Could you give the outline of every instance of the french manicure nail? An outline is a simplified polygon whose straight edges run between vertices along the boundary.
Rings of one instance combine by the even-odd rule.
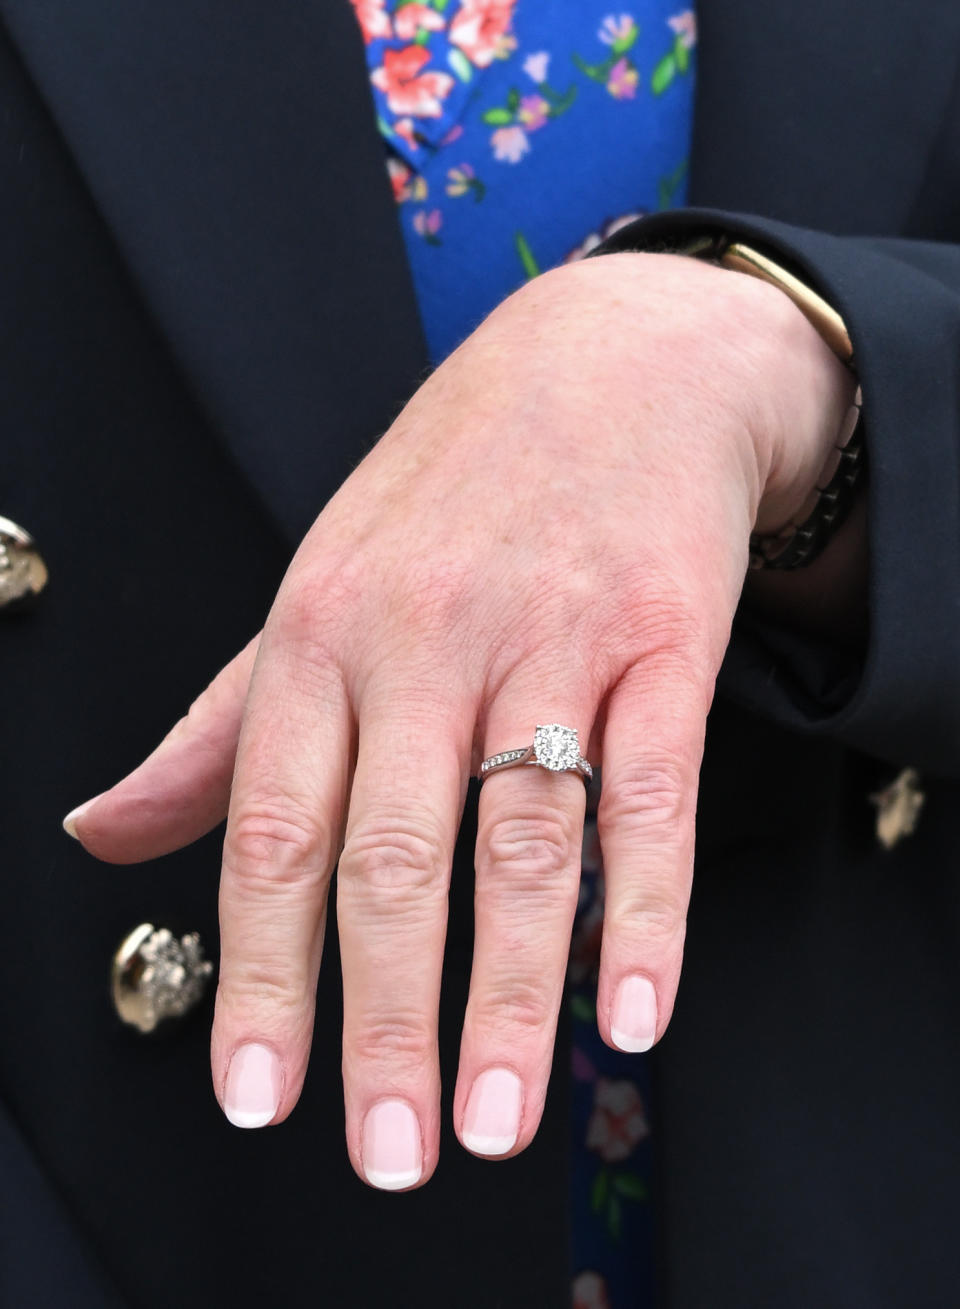
[[[470,1091],[464,1115],[462,1134],[463,1143],[473,1152],[489,1156],[502,1155],[513,1149],[519,1134],[522,1104],[522,1084],[519,1077],[509,1068],[495,1067],[484,1071],[476,1078]]]
[[[381,1189],[393,1191],[410,1187],[418,1181],[422,1172],[422,1138],[418,1119],[412,1107],[404,1101],[392,1099],[381,1101],[371,1107],[364,1120],[362,1131],[361,1155],[364,1173],[370,1184]]]
[[[62,821],[62,825],[67,834],[71,836],[75,840],[79,839],[76,828],[76,821],[100,798],[99,794],[70,811]]]
[[[614,1043],[619,1049],[628,1052],[642,1052],[650,1049],[655,1041],[657,1021],[657,998],[653,983],[646,976],[634,975],[623,978],[617,989],[611,1011],[611,1036]]]
[[[258,1043],[247,1043],[236,1050],[230,1062],[224,1092],[224,1111],[227,1118],[233,1125],[243,1128],[257,1128],[267,1125],[276,1114],[279,1105],[282,1081],[280,1062],[276,1053],[270,1048]]]

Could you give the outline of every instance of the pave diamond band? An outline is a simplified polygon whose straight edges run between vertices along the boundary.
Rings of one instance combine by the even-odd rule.
[[[580,751],[577,730],[557,724],[548,724],[536,726],[533,744],[527,747],[506,750],[486,758],[481,765],[479,776],[481,782],[491,773],[513,767],[530,765],[556,772],[574,771],[586,781],[592,778],[592,768]]]

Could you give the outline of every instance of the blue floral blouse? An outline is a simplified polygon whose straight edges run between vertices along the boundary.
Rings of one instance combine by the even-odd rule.
[[[541,270],[582,256],[618,226],[646,212],[684,204],[691,127],[696,37],[695,13],[671,0],[629,0],[629,11],[611,13],[603,0],[352,0],[366,43],[371,86],[431,357],[440,363],[501,299]],[[597,783],[589,796],[578,913],[570,959],[567,994],[575,1030],[572,1062],[571,1273],[573,1309],[648,1309],[654,1305],[649,1080],[646,1057],[620,1054],[603,1045],[596,1031],[596,989],[603,902],[603,873],[595,822]]]

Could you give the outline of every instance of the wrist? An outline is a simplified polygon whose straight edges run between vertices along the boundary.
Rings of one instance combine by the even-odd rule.
[[[807,565],[819,554],[850,507],[852,488],[862,465],[862,439],[857,431],[860,397],[851,371],[852,347],[846,325],[835,307],[776,254],[743,242],[723,229],[688,232],[670,241],[639,239],[628,225],[622,235],[591,253],[597,255],[632,253],[712,266],[712,272],[735,272],[741,295],[748,300],[747,321],[720,323],[720,334],[759,359],[770,346],[774,354],[764,375],[743,391],[745,425],[750,427],[761,481],[751,512],[751,565],[784,570]],[[707,335],[716,330],[705,311],[703,321]],[[706,296],[698,309],[707,311]]]
[[[760,535],[776,533],[787,524],[807,515],[811,495],[832,475],[831,462],[846,436],[849,416],[859,387],[855,375],[841,362],[800,310],[781,294],[786,307],[777,335],[777,359],[769,384],[778,392],[777,419],[770,441],[769,461],[753,531]]]
[[[814,485],[837,431],[829,426],[833,411],[842,417],[846,372],[796,306],[774,286],[706,262],[657,251],[622,251],[550,270],[516,294],[542,298],[553,284],[561,304],[571,297],[589,318],[602,306],[597,345],[612,363],[621,351],[629,358],[630,375],[639,376],[643,392],[659,392],[665,381],[689,415],[690,441],[705,440],[708,450],[746,487],[748,525],[790,513]],[[820,414],[815,397],[823,391],[825,414]],[[550,317],[542,303],[538,305],[540,319]]]

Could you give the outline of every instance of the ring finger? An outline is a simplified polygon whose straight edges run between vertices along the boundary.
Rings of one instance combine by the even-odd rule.
[[[579,884],[585,800],[584,780],[572,772],[551,772],[542,767],[515,766],[486,778],[480,796],[476,867],[475,945],[470,992],[464,1026],[454,1115],[459,1137],[468,1150],[489,1157],[508,1156],[526,1147],[537,1130],[544,1103]],[[532,743],[536,724],[529,719],[530,704],[543,703],[542,685],[518,682],[501,694],[486,721],[485,755]],[[578,729],[579,743],[588,740],[595,709],[574,692],[545,703],[541,725],[558,724]],[[563,746],[563,731],[544,733],[544,745]]]

